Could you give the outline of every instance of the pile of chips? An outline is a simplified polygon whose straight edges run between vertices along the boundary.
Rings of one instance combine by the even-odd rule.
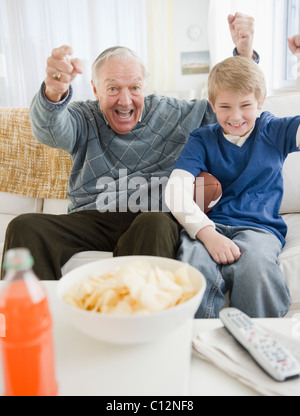
[[[114,272],[101,275],[96,273],[87,278],[75,283],[64,297],[65,301],[82,309],[108,314],[122,315],[135,314],[145,314],[162,311],[186,301],[195,295],[198,290],[194,286],[189,274],[189,266],[183,263],[175,273],[164,270],[158,267],[151,267],[146,261],[136,261],[124,265],[116,269]]]

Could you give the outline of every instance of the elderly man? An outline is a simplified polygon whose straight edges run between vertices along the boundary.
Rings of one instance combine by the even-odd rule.
[[[164,211],[162,191],[190,132],[199,126],[214,122],[215,117],[207,100],[185,101],[153,95],[146,96],[146,84],[147,72],[139,58],[131,50],[121,47],[111,48],[103,52],[95,61],[92,71],[92,85],[97,101],[71,102],[72,92],[71,83],[78,74],[82,73],[82,63],[77,59],[70,60],[71,48],[64,46],[53,50],[47,64],[47,76],[40,90],[33,100],[30,113],[33,132],[37,140],[49,146],[62,149],[71,154],[73,162],[69,183],[68,194],[70,200],[69,213],[65,215],[28,214],[22,215],[13,220],[8,227],[4,250],[20,246],[29,248],[35,260],[35,271],[41,279],[60,279],[61,267],[76,253],[90,250],[113,251],[115,255],[154,255],[175,258],[179,240],[179,226],[170,214]],[[254,20],[250,17],[238,13],[227,17],[233,40],[236,46],[235,53],[251,58],[255,55],[252,48]]]

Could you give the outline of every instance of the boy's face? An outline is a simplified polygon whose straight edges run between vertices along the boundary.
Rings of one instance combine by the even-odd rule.
[[[241,137],[246,135],[254,126],[257,115],[257,110],[262,108],[262,104],[259,104],[253,93],[245,96],[241,96],[229,91],[220,91],[217,95],[214,105],[211,103],[214,111],[216,114],[217,120],[223,129],[223,133]]]

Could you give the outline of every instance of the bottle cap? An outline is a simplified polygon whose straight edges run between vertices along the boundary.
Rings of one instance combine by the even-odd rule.
[[[29,250],[25,248],[15,248],[17,249],[12,249],[7,251],[5,254],[4,258],[3,267],[7,270],[25,270],[32,267],[34,263],[33,258],[31,255]]]

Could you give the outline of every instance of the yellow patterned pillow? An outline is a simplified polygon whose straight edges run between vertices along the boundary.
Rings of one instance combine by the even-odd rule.
[[[49,198],[66,199],[69,176],[72,164],[70,155],[60,150],[51,148],[36,141],[32,134],[29,118],[29,108],[0,108],[0,191],[36,198]]]

